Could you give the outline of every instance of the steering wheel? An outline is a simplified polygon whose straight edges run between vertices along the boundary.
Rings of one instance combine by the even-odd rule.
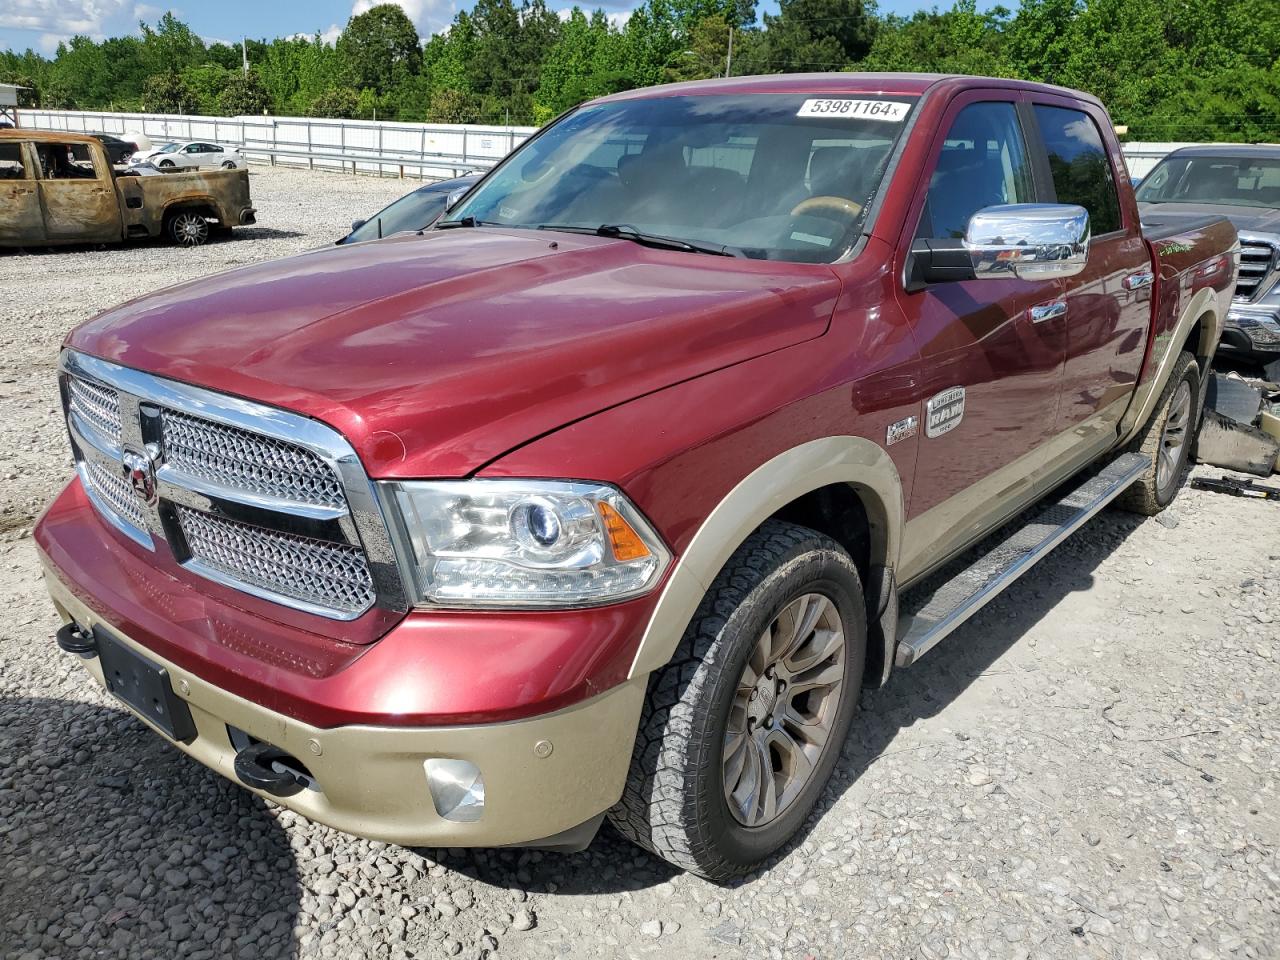
[[[827,195],[809,197],[797,204],[790,212],[793,217],[805,214],[835,214],[837,220],[845,218],[852,220],[857,218],[862,210],[862,205],[846,198]]]

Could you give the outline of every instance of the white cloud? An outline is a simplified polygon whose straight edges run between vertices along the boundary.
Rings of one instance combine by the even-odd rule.
[[[138,20],[151,18],[158,13],[157,8],[130,0],[4,0],[0,5],[0,29],[31,31],[40,34],[38,42],[42,49],[52,52],[60,42],[80,33],[95,39],[136,32]]]
[[[417,29],[420,35],[425,38],[447,29],[457,9],[456,3],[451,0],[355,0],[352,9],[352,16],[366,12],[374,6],[387,2],[392,2],[401,7]]]

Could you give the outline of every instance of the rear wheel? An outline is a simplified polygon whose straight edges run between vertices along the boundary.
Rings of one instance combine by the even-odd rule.
[[[747,872],[782,847],[802,825],[830,777],[856,707],[865,658],[866,616],[859,577],[850,556],[835,541],[806,528],[771,520],[745,542],[713,583],[670,664],[653,674],[624,795],[609,817],[622,834],[677,866],[717,881]]]
[[[208,241],[210,233],[209,222],[200,211],[182,210],[171,214],[166,221],[166,231],[172,242],[185,246],[195,246],[202,245]]]
[[[1130,448],[1151,457],[1152,465],[1118,500],[1118,506],[1143,515],[1154,516],[1164,510],[1176,497],[1187,468],[1190,452],[1199,423],[1199,400],[1200,372],[1194,356],[1185,350],[1178,356],[1168,383],[1163,391],[1150,420]]]
[[[236,165],[234,161],[226,160],[221,165],[223,170],[232,170],[236,169]]]

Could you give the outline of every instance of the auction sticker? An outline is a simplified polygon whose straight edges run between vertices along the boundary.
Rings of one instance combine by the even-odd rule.
[[[909,112],[910,104],[896,101],[847,99],[807,99],[797,112],[797,116],[806,117],[836,117],[869,119],[893,122],[901,122]]]

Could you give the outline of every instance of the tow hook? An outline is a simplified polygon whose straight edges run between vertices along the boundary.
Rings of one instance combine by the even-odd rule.
[[[285,751],[269,743],[259,742],[241,749],[234,757],[234,770],[237,777],[248,786],[276,796],[284,797],[293,795],[303,789],[304,783],[289,770],[275,767],[275,762],[280,761],[285,764],[298,762]]]
[[[72,621],[63,625],[56,634],[56,642],[63,651],[74,654],[90,657],[97,655],[97,643],[91,628],[84,628]]]

